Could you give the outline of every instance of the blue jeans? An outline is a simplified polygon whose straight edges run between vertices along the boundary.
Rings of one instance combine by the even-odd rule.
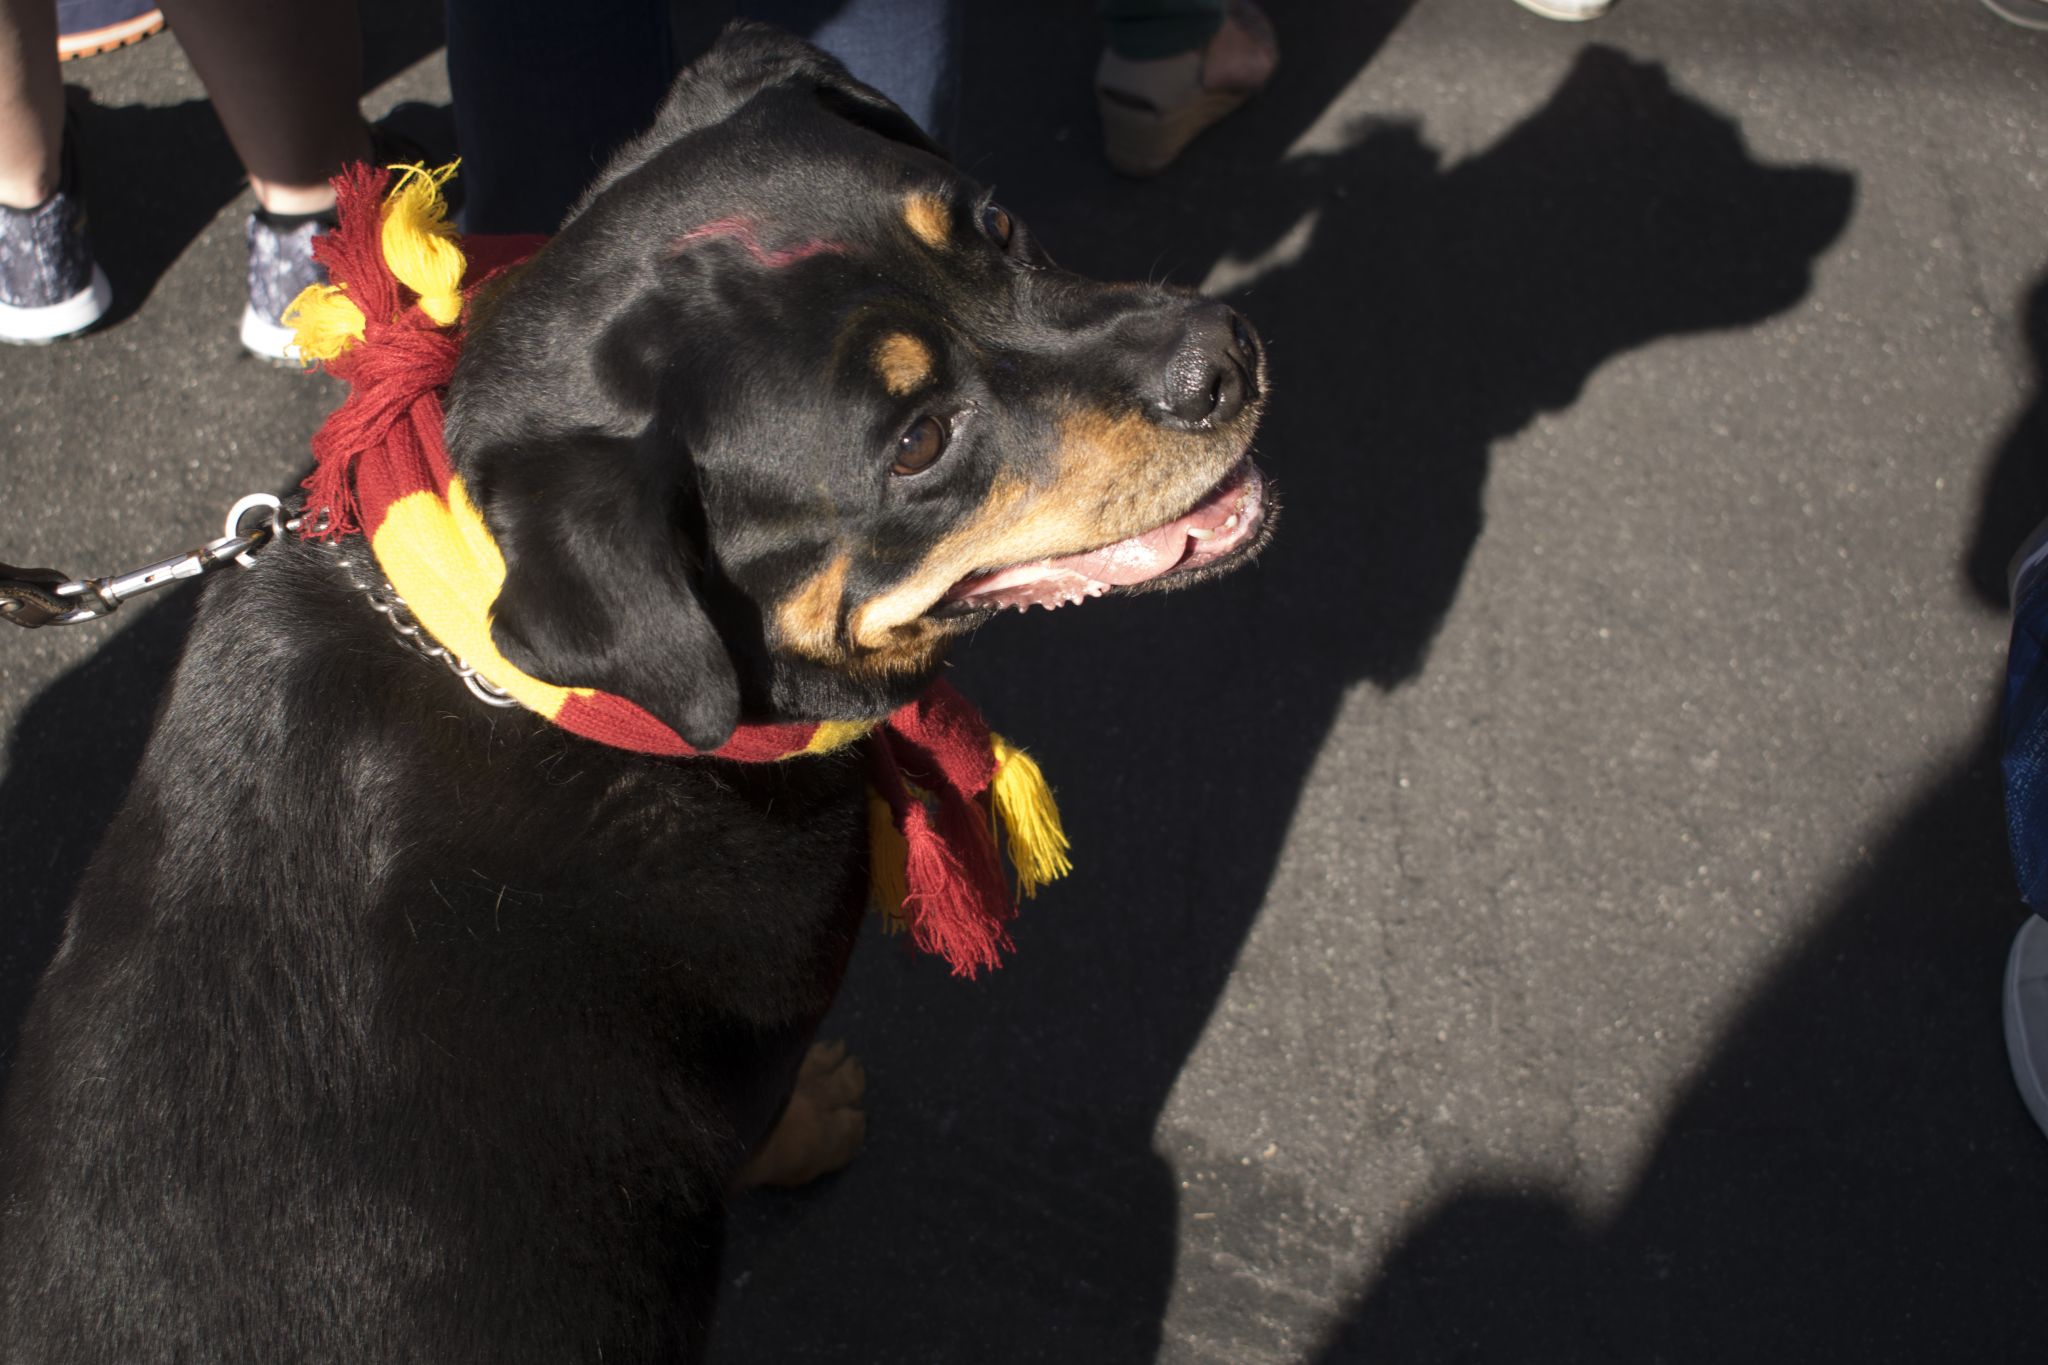
[[[447,60],[459,143],[463,156],[463,229],[475,233],[552,232],[616,148],[649,125],[676,72],[667,0],[446,0]],[[745,0],[743,14],[802,33],[844,62],[856,77],[882,91],[943,143],[957,104],[957,19],[948,0]]]

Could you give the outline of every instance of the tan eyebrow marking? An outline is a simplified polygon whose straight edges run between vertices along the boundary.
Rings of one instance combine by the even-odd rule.
[[[885,336],[874,352],[874,363],[888,393],[899,397],[909,394],[932,379],[934,361],[930,348],[918,338],[908,333],[898,332]]]
[[[902,214],[905,223],[916,237],[930,247],[940,248],[948,241],[951,231],[951,212],[949,206],[937,196],[924,191],[915,191],[905,196]]]

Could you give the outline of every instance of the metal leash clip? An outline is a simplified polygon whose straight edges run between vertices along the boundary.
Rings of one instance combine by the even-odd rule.
[[[124,573],[89,579],[69,579],[51,569],[24,569],[0,563],[0,618],[24,627],[77,624],[105,617],[129,599],[187,579],[201,577],[232,562],[248,568],[254,563],[253,554],[285,531],[298,528],[299,519],[283,520],[282,502],[274,495],[256,492],[237,501],[227,515],[223,535],[194,550]]]

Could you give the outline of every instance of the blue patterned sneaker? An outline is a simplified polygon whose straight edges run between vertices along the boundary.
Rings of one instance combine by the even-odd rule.
[[[243,346],[253,354],[276,363],[301,364],[291,328],[282,323],[283,312],[304,288],[327,281],[326,270],[312,259],[313,238],[335,226],[333,211],[307,215],[277,215],[260,209],[250,215],[245,229],[248,248],[248,301],[241,323],[240,336]]]
[[[59,189],[39,206],[24,210],[0,206],[0,341],[18,344],[41,344],[88,329],[106,313],[112,297],[108,280],[93,258],[86,230],[86,212],[67,132]]]

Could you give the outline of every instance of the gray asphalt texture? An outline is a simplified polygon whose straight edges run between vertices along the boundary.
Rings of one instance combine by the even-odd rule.
[[[2039,1362],[2048,1348],[2048,1145],[2016,1101],[2000,1037],[1999,972],[2020,911],[2006,867],[1995,760],[2004,558],[2047,507],[2047,43],[1964,0],[1629,0],[1596,25],[1551,25],[1499,0],[1273,4],[1286,56],[1280,83],[1153,183],[1124,183],[1101,164],[1088,80],[1099,41],[1089,5],[973,6],[960,156],[1073,268],[1220,288],[1270,339],[1276,391],[1258,448],[1286,503],[1280,535],[1256,568],[1200,590],[996,622],[963,651],[957,678],[1059,785],[1079,870],[1028,907],[1010,966],[972,986],[870,934],[833,1022],[870,1067],[870,1146],[843,1176],[737,1209],[716,1356],[724,1362]],[[247,190],[173,41],[74,65],[102,259],[117,286],[117,320],[79,342],[0,354],[0,558],[103,573],[205,540],[236,495],[293,484],[334,387],[248,361],[236,348]],[[60,907],[129,774],[191,605],[184,593],[93,628],[0,635],[0,833],[6,1038],[54,938]],[[394,3],[373,15],[371,111],[447,97],[434,17]]]

